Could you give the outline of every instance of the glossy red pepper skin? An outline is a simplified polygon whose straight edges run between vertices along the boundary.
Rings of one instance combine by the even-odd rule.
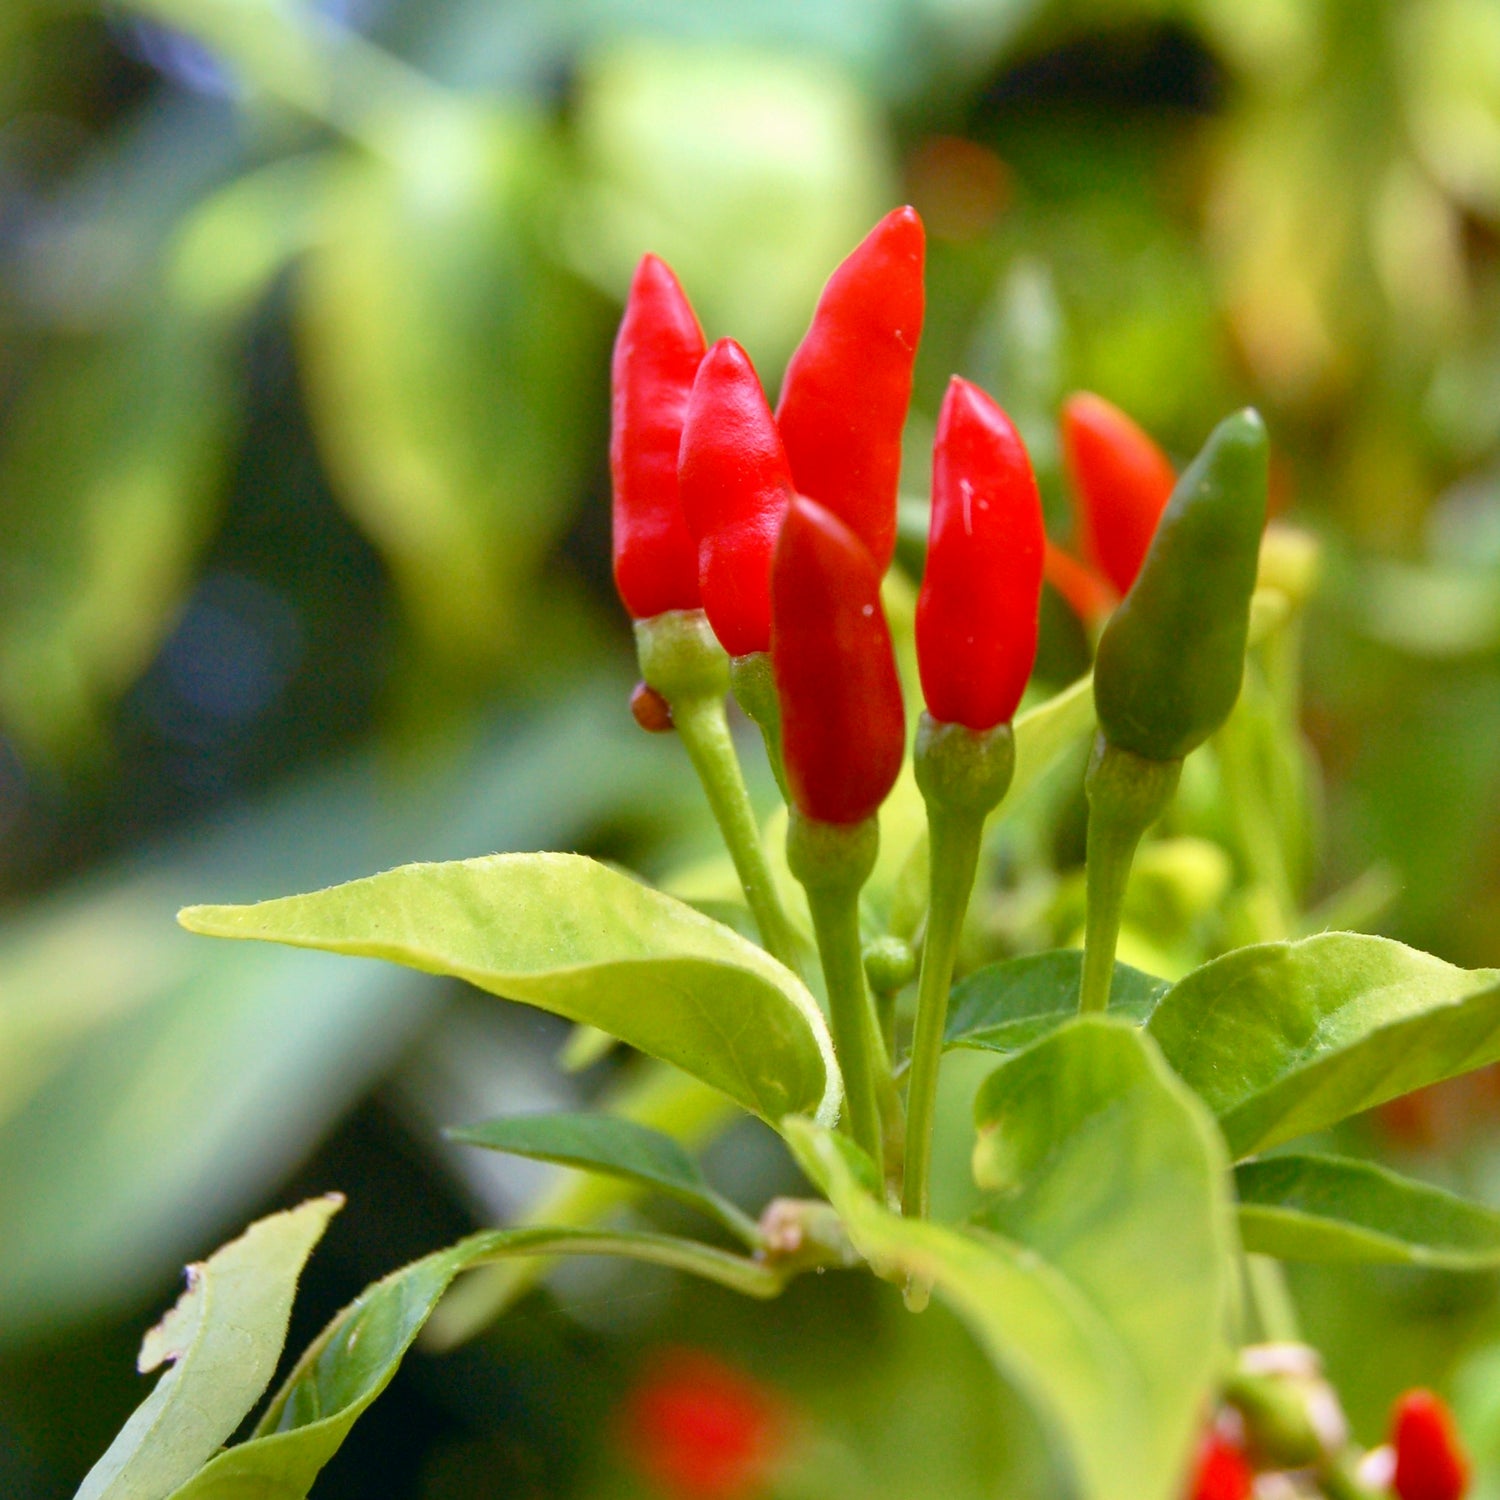
[[[838,825],[859,823],[876,812],[898,777],[906,749],[904,707],[891,638],[880,600],[881,571],[856,534],[828,509],[797,495],[787,510],[774,556],[772,574],[772,662],[781,710],[784,761],[792,799],[805,818]]]
[[[1451,1413],[1441,1399],[1428,1390],[1409,1390],[1398,1400],[1392,1414],[1391,1441],[1396,1454],[1393,1487],[1400,1500],[1462,1500],[1468,1489],[1470,1477],[1468,1460],[1464,1452]]]
[[[1121,596],[1128,592],[1139,572],[1159,520],[1177,481],[1171,462],[1151,437],[1120,409],[1099,396],[1084,392],[1069,397],[1062,410],[1062,444],[1066,467],[1080,504],[1083,540],[1088,555]]]
[[[923,323],[925,236],[916,210],[905,206],[887,215],[835,271],[825,287],[808,331],[788,365],[776,413],[797,492],[827,507],[860,537],[883,575],[894,553],[902,434],[911,394],[913,362]]]
[[[1045,537],[1040,497],[1024,443],[1006,414],[981,389],[955,376],[942,404],[934,447],[931,523],[926,563],[915,619],[917,656],[924,697],[932,718],[983,732],[1011,720],[1029,678],[1036,656]]]
[[[610,460],[613,494],[614,575],[620,596],[631,616],[642,620],[667,611],[699,608],[698,549],[686,525],[679,498],[677,468],[681,431],[692,384],[706,347],[694,313],[673,272],[661,259],[647,254],[636,270],[615,344],[612,365],[612,421]]]
[[[700,364],[687,407],[679,458],[679,487],[684,516],[698,547],[698,577],[704,609],[720,643],[734,658],[770,649],[770,575],[772,554],[792,492],[790,471],[777,427],[750,358],[731,338],[716,343]]]
[[[1217,1432],[1210,1431],[1201,1444],[1186,1500],[1252,1500],[1255,1477],[1248,1461],[1240,1450]]]

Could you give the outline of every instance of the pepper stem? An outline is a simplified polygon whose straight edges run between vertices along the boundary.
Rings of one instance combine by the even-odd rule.
[[[1089,802],[1087,842],[1087,908],[1084,961],[1080,991],[1079,1013],[1103,1012],[1109,1003],[1123,902],[1135,851],[1144,832],[1162,814],[1175,792],[1182,767],[1182,760],[1152,760],[1114,746],[1101,735],[1097,737],[1084,784]]]
[[[985,819],[1003,798],[1014,772],[1014,738],[1008,723],[981,733],[958,724],[944,724],[923,713],[916,736],[914,772],[927,807],[930,845],[929,899],[907,1097],[907,1130],[902,1206],[907,1217],[926,1217],[929,1210],[929,1172],[940,1065],[953,969],[977,869]]]
[[[770,655],[766,650],[731,658],[729,668],[730,688],[741,709],[758,727],[763,739],[769,763],[784,800],[791,805],[782,752],[780,705],[775,686]]]
[[[792,872],[806,890],[827,989],[833,1041],[844,1079],[848,1126],[856,1143],[873,1159],[879,1181],[885,1181],[883,1126],[880,1102],[882,1083],[889,1089],[890,1071],[864,969],[859,919],[859,893],[874,867],[878,846],[878,824],[874,816],[850,826],[816,821],[793,809],[788,830],[787,857]]]
[[[802,973],[797,938],[777,892],[726,718],[723,699],[728,686],[728,661],[701,611],[671,611],[636,623],[636,636],[642,677],[670,703],[673,721],[704,790],[767,950],[795,973]]]

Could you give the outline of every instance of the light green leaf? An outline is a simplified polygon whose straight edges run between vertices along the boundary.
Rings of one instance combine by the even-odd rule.
[[[637,39],[595,52],[585,60],[575,97],[574,130],[583,179],[564,227],[572,259],[599,284],[623,293],[639,256],[649,249],[663,256],[678,272],[711,337],[733,329],[745,342],[769,386],[805,328],[825,279],[894,199],[890,148],[870,101],[839,70],[812,56]]]
[[[1194,971],[1176,984],[1159,1003],[1147,1027],[1172,1065],[1215,1111],[1235,1158],[1246,1157],[1422,1087],[1500,1059],[1500,971],[1466,971],[1387,939],[1344,933],[1328,933],[1295,942],[1266,944],[1235,951]]]
[[[1077,1014],[1082,962],[1082,950],[1063,949],[990,964],[966,976],[953,990],[944,1045],[1016,1053]],[[1110,1012],[1138,1025],[1143,1024],[1162,995],[1170,988],[1169,983],[1117,962],[1110,997]]]
[[[1040,704],[1018,715],[1014,723],[1016,766],[1010,789],[995,816],[1004,816],[1005,806],[1014,802],[1066,752],[1094,730],[1096,724],[1091,672]]]
[[[53,344],[8,416],[0,458],[0,532],[7,538],[0,559],[0,720],[27,745],[62,759],[100,736],[104,709],[137,678],[155,652],[187,588],[193,565],[218,510],[220,482],[237,416],[229,342],[224,330],[200,324],[158,296],[131,326]]]
[[[300,1269],[343,1200],[334,1194],[258,1221],[243,1236],[218,1250],[204,1264],[188,1267],[188,1289],[142,1344],[138,1365],[142,1374],[172,1364],[83,1482],[74,1500],[162,1500],[187,1480],[226,1442],[274,1375],[286,1334]]]
[[[653,1234],[559,1229],[521,1229],[484,1232],[416,1262],[376,1283],[334,1319],[303,1355],[249,1439],[219,1455],[171,1496],[171,1500],[302,1500],[357,1420],[390,1381],[439,1299],[460,1271],[511,1256],[619,1255],[693,1273],[748,1295],[770,1297],[782,1290],[783,1275],[758,1263],[689,1241]]]
[[[1311,1154],[1287,1154],[1244,1163],[1235,1170],[1241,1233],[1246,1249],[1288,1260],[1403,1263],[1457,1270],[1479,1270],[1500,1267],[1500,1214],[1436,1187],[1412,1181],[1372,1163]]]
[[[548,547],[568,521],[591,450],[588,403],[578,396],[594,379],[606,337],[603,305],[549,259],[537,236],[558,167],[544,122],[524,114],[456,107],[451,102],[386,121],[384,154],[351,155],[325,195],[318,243],[302,264],[298,303],[303,361],[316,433],[340,498],[384,554],[419,635],[452,660],[482,665],[523,645],[524,594]]]
[[[619,1116],[587,1112],[555,1112],[508,1116],[446,1131],[450,1140],[621,1178],[667,1193],[717,1220],[739,1238],[754,1247],[763,1241],[755,1222],[710,1186],[692,1156],[672,1137]]]
[[[318,953],[252,943],[207,943],[172,926],[183,904],[220,891],[240,900],[323,886],[411,858],[442,859],[487,850],[575,845],[602,819],[658,817],[681,799],[678,769],[622,712],[620,679],[582,682],[538,714],[515,715],[484,733],[469,755],[393,799],[388,769],[375,753],[340,760],[211,828],[101,867],[0,920],[0,1346],[139,1303],[201,1245],[221,1242],[358,1099],[440,1017],[444,984],[387,964],[338,962]],[[716,1120],[740,1113],[724,1096],[661,1065],[680,1086],[713,1099]],[[597,1179],[572,1183],[573,1195],[625,1194],[625,1184]],[[669,1117],[644,1120],[677,1135]]]
[[[1069,1024],[1006,1064],[981,1095],[1024,1147],[1005,1159],[1009,1195],[988,1204],[982,1224],[959,1228],[893,1216],[862,1186],[846,1142],[792,1121],[786,1132],[803,1165],[831,1196],[856,1247],[878,1271],[925,1281],[964,1318],[1002,1372],[1026,1395],[1055,1435],[1082,1500],[1175,1500],[1209,1388],[1224,1357],[1224,1331],[1232,1285],[1230,1220],[1222,1148],[1205,1113],[1136,1030],[1115,1020],[1092,1018]]]
[[[771,1123],[790,1113],[811,1112],[828,1121],[837,1111],[841,1085],[825,1023],[802,983],[761,949],[674,899],[580,855],[507,854],[452,863],[411,865],[323,891],[240,907],[188,907],[179,918],[192,931],[392,960],[419,970],[463,978],[481,989],[598,1027],[718,1088]]]

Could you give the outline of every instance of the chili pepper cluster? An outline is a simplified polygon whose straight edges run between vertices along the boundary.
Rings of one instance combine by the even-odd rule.
[[[614,355],[613,447],[615,574],[621,597],[636,619],[702,607],[723,649],[736,660],[767,653],[773,668],[788,793],[804,816],[833,824],[855,824],[874,814],[899,775],[905,752],[905,710],[879,587],[895,549],[902,439],[923,315],[924,230],[916,211],[903,207],[885,217],[832,275],[786,372],[774,415],[748,354],[730,338],[707,348],[686,296],[665,263],[648,255],[635,276]],[[928,565],[918,606],[917,643],[922,689],[933,718],[984,731],[1010,719],[1021,699],[1035,656],[1045,537],[1037,485],[1021,438],[1002,410],[978,388],[956,377],[943,404],[933,458],[933,513]]]

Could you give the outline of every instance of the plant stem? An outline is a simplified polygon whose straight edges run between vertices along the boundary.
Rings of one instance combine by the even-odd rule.
[[[1085,782],[1090,807],[1087,838],[1087,908],[1084,958],[1079,1007],[1081,1014],[1105,1011],[1109,1000],[1125,892],[1136,849],[1145,830],[1158,818],[1170,801],[1180,776],[1181,760],[1155,761],[1112,746],[1102,735],[1097,738]]]
[[[795,933],[780,901],[728,727],[722,698],[695,695],[672,703],[673,721],[703,787],[767,949],[793,972],[801,973]]]
[[[1015,770],[1015,737],[1008,722],[979,732],[961,724],[939,722],[924,712],[919,722],[914,753],[915,778],[926,803],[929,835],[929,897],[907,1097],[907,1126],[902,1201],[904,1215],[925,1218],[929,1209],[929,1171],[939,1075],[952,974],[977,867],[986,817],[1004,798]]]
[[[802,973],[796,934],[780,902],[725,715],[724,700],[729,681],[728,660],[701,610],[668,611],[636,622],[637,653],[644,681],[669,703],[673,721],[706,794],[767,950],[796,974]]]
[[[939,1075],[950,988],[959,942],[977,869],[984,822],[984,815],[928,808],[931,857],[930,894],[912,1045],[907,1101],[907,1139],[902,1197],[903,1213],[909,1217],[926,1217],[929,1210],[929,1171]]]
[[[880,1035],[864,968],[859,920],[859,894],[873,867],[878,847],[878,825],[873,817],[859,824],[845,825],[817,822],[793,810],[786,848],[791,871],[806,889],[827,989],[833,1041],[844,1080],[848,1125],[856,1143],[869,1154],[877,1169],[877,1180],[884,1183],[884,1136],[880,1101],[882,1084],[890,1089],[890,1066]]]
[[[1302,1338],[1295,1306],[1280,1263],[1271,1257],[1247,1252],[1243,1258],[1245,1281],[1255,1319],[1265,1340],[1277,1343],[1300,1343]]]
[[[730,659],[730,684],[733,695],[742,710],[760,730],[770,766],[784,800],[790,805],[781,741],[780,706],[776,691],[769,652],[755,652]]]

